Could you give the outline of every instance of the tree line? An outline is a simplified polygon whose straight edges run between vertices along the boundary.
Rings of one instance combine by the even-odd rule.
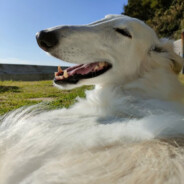
[[[155,30],[159,37],[165,37],[169,38],[176,39],[180,38],[181,34],[181,32],[184,28],[184,0],[128,0],[128,4],[124,6],[124,12],[123,14],[143,20]]]

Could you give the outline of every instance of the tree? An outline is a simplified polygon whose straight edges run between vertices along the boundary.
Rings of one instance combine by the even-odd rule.
[[[128,5],[124,6],[124,14],[133,17],[138,18],[144,21],[152,27],[157,33],[160,37],[179,38],[181,33],[181,31],[184,27],[184,1],[182,0],[132,0],[128,0]]]

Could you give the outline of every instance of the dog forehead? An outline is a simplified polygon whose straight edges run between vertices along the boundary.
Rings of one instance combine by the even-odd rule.
[[[145,42],[145,44],[149,43],[153,44],[153,42],[158,42],[158,38],[154,30],[149,26],[142,21],[136,18],[134,18],[124,15],[106,15],[104,20],[106,20],[108,26],[113,27],[120,28],[124,29],[125,28],[129,30],[133,37],[137,39],[137,40],[141,40],[142,43]]]
[[[124,15],[118,15],[120,16],[114,15],[108,15],[107,17],[109,21],[114,27],[123,28],[127,28],[133,33],[137,35],[141,35],[143,34],[146,38],[146,35],[151,38],[152,37],[156,40],[157,37],[155,33],[151,27],[146,24],[142,21],[136,18],[134,18]]]

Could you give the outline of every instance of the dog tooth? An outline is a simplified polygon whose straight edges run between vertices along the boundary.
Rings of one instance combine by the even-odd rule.
[[[67,70],[64,70],[64,72],[63,76],[66,78],[68,78],[68,75]]]
[[[58,67],[58,72],[63,72],[62,68],[59,66]]]
[[[97,64],[94,69],[95,71],[99,69],[99,66]]]
[[[61,78],[59,76],[55,76],[55,79],[59,80]]]
[[[101,68],[105,65],[105,62],[100,62],[99,65]]]

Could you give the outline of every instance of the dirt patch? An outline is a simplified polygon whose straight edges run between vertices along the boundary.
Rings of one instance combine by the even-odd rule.
[[[7,97],[3,96],[1,98],[0,96],[0,101],[4,101],[7,100]]]
[[[19,87],[15,86],[4,86],[0,85],[0,93],[9,92],[20,92]]]
[[[48,97],[46,98],[31,98],[28,100],[33,101],[41,101],[50,102],[54,100],[54,98],[50,98]]]

